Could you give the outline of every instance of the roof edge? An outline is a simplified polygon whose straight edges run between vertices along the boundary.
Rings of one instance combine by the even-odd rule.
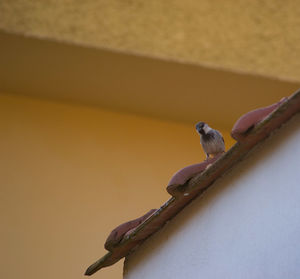
[[[172,188],[172,197],[148,218],[135,228],[118,243],[113,248],[110,252],[90,266],[84,275],[91,275],[102,268],[113,264],[130,253],[144,241],[164,226],[164,225],[193,200],[200,195],[208,188],[219,178],[232,168],[236,164],[246,156],[255,146],[259,144],[269,136],[284,123],[296,114],[300,112],[300,90],[299,90],[279,104],[274,110],[259,122],[254,125],[251,129],[245,131],[237,143],[233,147],[211,164],[206,167],[201,173],[197,174],[183,184],[176,187]]]

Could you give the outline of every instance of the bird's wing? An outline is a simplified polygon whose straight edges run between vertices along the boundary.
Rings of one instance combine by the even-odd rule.
[[[215,135],[216,133],[221,140],[222,138],[223,143],[225,144],[225,143],[224,139],[222,135],[219,131],[215,130]]]

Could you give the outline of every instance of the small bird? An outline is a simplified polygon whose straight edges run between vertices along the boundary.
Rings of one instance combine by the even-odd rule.
[[[214,156],[213,157],[217,155],[225,152],[225,147],[224,140],[222,134],[218,131],[213,129],[203,122],[200,122],[196,124],[196,129],[197,131],[200,135],[200,142],[206,155],[206,160],[208,160],[210,155]]]

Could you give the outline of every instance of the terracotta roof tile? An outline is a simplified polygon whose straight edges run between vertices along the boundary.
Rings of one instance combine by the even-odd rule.
[[[157,210],[152,210],[143,216],[135,220],[123,224],[117,227],[109,236],[105,245],[110,251],[103,257],[89,267],[84,275],[90,275],[102,268],[113,264],[130,253],[134,249],[140,245],[144,240],[157,231],[195,198],[200,195],[211,185],[226,172],[242,159],[253,147],[259,144],[275,130],[297,113],[300,112],[300,90],[288,98],[284,98],[279,102],[268,107],[255,110],[243,115],[235,124],[232,131],[232,136],[239,141],[229,150],[224,154],[216,158],[186,167],[176,173],[172,178],[167,186],[167,190],[173,197],[171,198]]]
[[[216,157],[212,158],[210,158],[203,162],[196,164],[191,165],[184,168],[175,173],[169,182],[167,188],[167,192],[171,195],[175,197],[177,194],[179,190],[180,193],[180,186],[183,185],[189,180],[196,175],[202,172],[206,169],[211,166],[211,164],[215,162],[222,154],[221,154]]]
[[[118,244],[127,233],[130,232],[140,224],[144,221],[156,211],[156,209],[152,209],[149,211],[144,215],[138,218],[124,223],[115,228],[109,235],[106,241],[104,246],[106,250],[111,251],[112,251],[114,247]]]
[[[256,109],[245,114],[238,119],[235,124],[232,130],[231,134],[234,139],[238,140],[242,140],[252,128],[266,117],[273,111],[279,107],[282,103],[288,100],[285,96],[278,102],[267,107]]]

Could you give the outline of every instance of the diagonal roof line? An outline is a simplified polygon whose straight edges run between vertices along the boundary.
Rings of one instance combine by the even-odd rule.
[[[178,185],[172,193],[173,197],[171,198],[149,217],[127,235],[104,256],[89,267],[84,275],[91,275],[103,267],[110,266],[126,256],[150,236],[159,230],[171,219],[193,200],[204,192],[208,188],[219,178],[245,157],[247,153],[260,143],[283,124],[300,111],[300,89],[292,95],[276,109],[244,135],[242,140],[238,141],[233,147],[220,157],[206,169],[192,178],[182,185]]]

